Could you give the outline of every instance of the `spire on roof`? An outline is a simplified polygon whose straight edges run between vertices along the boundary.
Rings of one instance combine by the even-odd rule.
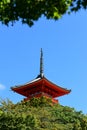
[[[43,67],[43,52],[41,47],[41,51],[40,62],[40,73],[41,79],[43,76],[43,70],[44,72]]]

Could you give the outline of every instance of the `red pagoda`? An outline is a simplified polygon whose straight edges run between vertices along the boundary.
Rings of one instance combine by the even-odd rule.
[[[40,66],[40,74],[33,80],[25,84],[16,86],[15,87],[11,87],[11,88],[13,91],[18,93],[26,97],[24,100],[26,101],[29,100],[34,97],[38,98],[43,96],[47,98],[51,98],[53,103],[58,103],[58,100],[54,99],[56,98],[70,93],[71,90],[68,90],[57,85],[53,83],[46,78],[43,73],[43,53],[41,48]]]

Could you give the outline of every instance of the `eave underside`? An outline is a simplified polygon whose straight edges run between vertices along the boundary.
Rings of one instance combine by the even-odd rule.
[[[30,87],[31,88],[28,87],[20,89],[14,89],[13,91],[17,92],[18,93],[27,97],[31,97],[31,96],[36,94],[43,93],[43,92],[48,95],[54,98],[57,97],[70,93],[67,91],[68,92],[59,90],[55,90],[52,88],[47,87],[49,86],[38,85],[40,86]]]

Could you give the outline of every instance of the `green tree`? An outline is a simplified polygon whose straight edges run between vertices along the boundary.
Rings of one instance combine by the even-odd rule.
[[[87,0],[73,0],[72,4],[71,5],[71,11],[75,11],[75,12],[82,8],[85,9],[87,9]]]
[[[5,101],[1,101],[0,112],[0,130],[45,130],[43,129],[48,130],[87,130],[87,115],[84,115],[80,110],[79,112],[74,109],[67,106],[62,106],[58,104],[52,104],[52,102],[50,98],[49,100],[44,97],[40,97],[42,98],[32,98],[30,101],[24,102],[23,101],[16,104],[14,104],[10,101],[9,100]]]
[[[4,25],[9,25],[9,22],[13,23],[11,24],[13,25],[15,21],[21,20],[24,25],[25,23],[29,25],[30,26],[31,26],[35,23],[33,22],[37,20],[43,15],[48,19],[55,19],[55,20],[59,19],[62,15],[66,13],[67,10],[70,5],[72,0],[0,0],[0,19],[1,23],[6,24]]]
[[[10,22],[13,26],[15,22],[20,20],[23,24],[26,24],[30,26],[31,27],[34,23],[36,21],[43,15],[44,16],[48,19],[58,20],[58,19],[62,17],[62,15],[63,15],[68,12],[70,13],[74,11],[75,12],[82,8],[85,9],[87,9],[87,0],[0,0],[0,21],[1,23],[6,25],[8,26]]]

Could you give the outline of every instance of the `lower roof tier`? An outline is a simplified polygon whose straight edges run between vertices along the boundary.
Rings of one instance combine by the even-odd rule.
[[[65,95],[66,94],[70,93],[71,90],[68,90],[57,85],[53,83],[44,77],[42,78],[36,78],[36,79],[31,81],[31,82],[26,83],[26,84],[14,87],[11,88],[13,91],[18,93],[22,95],[28,97],[32,97],[30,96],[34,95],[38,93],[42,93],[43,92],[49,95],[53,98],[54,98]]]

